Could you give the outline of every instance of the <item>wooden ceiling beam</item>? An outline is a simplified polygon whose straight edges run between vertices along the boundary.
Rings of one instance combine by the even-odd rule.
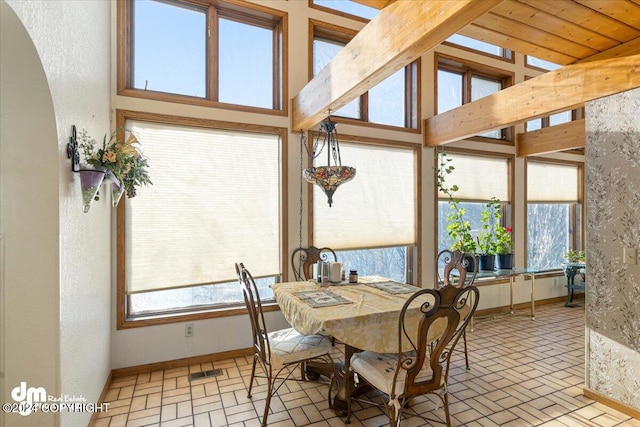
[[[432,0],[428,1],[396,1],[389,4],[358,33],[292,100],[291,112],[292,130],[307,130],[325,118],[329,109],[335,111],[348,103],[421,56],[461,28],[502,2],[502,0]]]
[[[566,123],[552,126],[533,131],[517,134],[517,156],[524,157],[580,148],[584,148],[586,139],[585,122],[584,118]]]
[[[585,102],[613,94],[640,87],[640,55],[632,55],[619,58],[615,58],[569,65],[544,74],[475,101],[425,120],[424,142],[426,146],[442,145],[489,131],[506,127],[551,114],[576,108]]]

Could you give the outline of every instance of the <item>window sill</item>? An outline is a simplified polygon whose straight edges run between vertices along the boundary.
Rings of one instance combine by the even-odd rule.
[[[129,329],[141,327],[153,326],[209,319],[229,317],[248,314],[246,308],[240,305],[230,307],[205,309],[200,311],[196,311],[161,314],[152,314],[136,317],[127,317],[123,322],[119,322],[117,326],[117,330]],[[263,312],[280,311],[279,306],[273,301],[264,301],[263,308]]]

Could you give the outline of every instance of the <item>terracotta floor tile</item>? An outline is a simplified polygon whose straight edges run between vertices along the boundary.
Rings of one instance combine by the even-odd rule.
[[[573,426],[606,427],[614,426],[640,427],[640,421],[591,400],[582,395],[584,368],[584,307],[568,309],[561,304],[536,307],[536,322],[531,322],[525,312],[475,322],[474,331],[467,334],[471,370],[465,369],[463,353],[455,351],[449,378],[450,408],[453,426],[478,427],[522,427],[529,426],[560,427]],[[107,413],[101,413],[93,427],[128,427],[145,426],[178,427],[192,426],[199,427],[260,427],[266,396],[267,384],[260,367],[252,389],[252,398],[247,398],[252,356],[243,356],[233,359],[204,363],[114,379],[105,397],[111,404]],[[329,406],[327,400],[328,382],[308,382],[287,381],[271,401],[268,423],[269,427],[344,427],[344,422]],[[434,420],[444,420],[442,404],[436,405],[431,398],[419,397],[411,400],[410,409],[428,417],[431,421],[413,415],[403,420],[403,427],[442,426]],[[355,403],[350,427],[375,427],[388,424],[387,416],[378,407]],[[224,374],[191,381],[187,374],[219,368]],[[344,360],[343,346],[338,343],[331,353],[336,361]]]

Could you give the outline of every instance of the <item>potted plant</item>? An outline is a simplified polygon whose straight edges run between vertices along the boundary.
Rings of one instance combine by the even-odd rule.
[[[565,253],[565,259],[570,263],[578,263],[582,264],[585,263],[586,258],[586,254],[584,250],[580,250],[578,251],[571,249]]]
[[[498,269],[509,269],[513,268],[512,238],[511,234],[512,232],[511,227],[497,226],[495,228],[496,246],[496,250],[498,265]]]
[[[480,266],[479,270],[495,270],[495,257],[497,252],[496,229],[499,225],[499,221],[501,217],[500,210],[500,200],[494,197],[485,207],[481,213],[481,230],[477,239],[478,257]]]
[[[469,221],[465,219],[466,210],[460,206],[460,201],[453,196],[458,190],[458,186],[454,184],[450,188],[445,184],[445,178],[456,168],[449,163],[453,160],[446,157],[446,153],[440,151],[437,155],[439,160],[439,166],[437,169],[437,186],[440,191],[448,196],[449,211],[446,217],[447,225],[446,230],[453,242],[450,248],[453,251],[458,250],[464,253],[465,252],[475,253],[477,246],[471,232],[471,226]],[[472,261],[467,264],[467,269],[472,271],[476,268]]]
[[[118,129],[111,134],[108,140],[106,133],[99,148],[98,143],[88,135],[87,131],[83,129],[79,134],[80,146],[85,162],[96,170],[106,172],[107,176],[112,182],[112,201],[113,207],[117,206],[121,196],[125,191],[128,198],[136,197],[138,186],[152,184],[147,171],[148,161],[142,154],[138,140],[132,132],[126,129]]]

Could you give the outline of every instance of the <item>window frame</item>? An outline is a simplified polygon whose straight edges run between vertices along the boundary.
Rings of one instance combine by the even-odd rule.
[[[288,51],[287,47],[288,33],[288,16],[286,12],[251,3],[240,3],[234,0],[162,0],[170,4],[184,5],[201,7],[207,10],[207,30],[208,36],[206,42],[207,50],[205,62],[206,72],[206,97],[196,97],[187,95],[137,89],[132,87],[133,23],[133,0],[122,0],[117,2],[117,95],[194,105],[283,116],[288,116]],[[218,29],[217,18],[222,18],[273,30],[273,104],[272,108],[267,108],[220,102],[218,100],[217,33]]]
[[[438,89],[439,82],[437,76],[439,70],[450,72],[462,75],[462,106],[471,102],[471,84],[473,76],[476,76],[490,80],[501,81],[503,90],[513,85],[515,77],[514,73],[504,70],[495,68],[485,65],[439,53],[435,54],[434,69],[434,112],[438,114]],[[515,145],[515,135],[514,126],[509,126],[500,130],[502,137],[501,139],[490,138],[477,135],[468,138],[466,140],[504,145]]]
[[[578,175],[578,187],[577,191],[578,195],[578,201],[569,206],[569,214],[571,223],[569,226],[569,239],[573,249],[579,250],[585,248],[585,215],[584,178],[585,166],[584,162],[577,161],[537,157],[533,159],[526,158],[524,167],[525,169],[525,196],[524,201],[525,205],[524,214],[525,233],[524,238],[525,242],[524,246],[525,260],[527,264],[529,259],[528,248],[529,239],[528,232],[528,207],[530,203],[528,196],[528,168],[529,162],[548,164],[553,165],[576,166]],[[549,273],[555,273],[561,271],[560,267],[557,269],[548,270]],[[580,218],[580,225],[578,228],[575,221]],[[576,205],[580,205],[580,212],[576,212]],[[533,204],[542,204],[540,201]]]
[[[232,316],[247,313],[243,303],[214,307],[201,307],[140,317],[129,317],[127,308],[128,298],[126,287],[126,268],[124,252],[126,248],[126,236],[125,203],[119,203],[116,212],[116,306],[116,330],[214,318]],[[116,125],[119,129],[124,127],[127,120],[132,120],[170,125],[187,126],[197,128],[210,128],[235,131],[267,133],[280,136],[280,179],[286,190],[288,155],[288,129],[280,127],[228,122],[137,111],[117,109],[116,114]],[[281,198],[279,202],[279,217],[280,231],[279,242],[282,254],[288,253],[287,233],[286,229],[288,206],[288,197],[286,191],[281,191]],[[288,265],[285,255],[280,261],[280,280],[286,276]],[[277,311],[280,307],[273,301],[264,301],[264,311]]]
[[[361,110],[359,119],[333,115],[334,119],[338,122],[356,125],[367,125],[367,127],[405,131],[418,134],[422,133],[421,106],[420,98],[421,90],[421,59],[418,59],[405,67],[404,103],[405,111],[404,126],[397,126],[373,122],[369,121],[369,102],[368,91],[360,96],[360,102]],[[308,79],[313,79],[314,45],[316,38],[338,43],[348,44],[358,31],[309,18]]]
[[[416,199],[414,211],[415,221],[415,244],[406,246],[407,254],[406,275],[407,281],[421,288],[422,278],[420,258],[422,253],[422,218],[420,214],[421,210],[422,197],[421,193],[422,171],[422,148],[420,144],[415,144],[407,142],[373,138],[341,134],[338,142],[345,142],[353,144],[411,149],[414,154],[414,165],[415,169],[414,180],[415,195]],[[307,212],[313,213],[314,209],[314,197],[313,184],[306,183],[308,196],[307,207]],[[314,216],[311,213],[308,218],[307,239],[309,245],[313,245]],[[373,249],[398,246],[396,245],[390,245],[371,248],[354,247],[339,249],[342,250],[350,250]],[[315,131],[309,131],[307,137],[309,141],[315,140],[319,133]],[[310,160],[307,158],[305,167],[310,167]],[[321,198],[320,203],[324,203],[327,201]]]

